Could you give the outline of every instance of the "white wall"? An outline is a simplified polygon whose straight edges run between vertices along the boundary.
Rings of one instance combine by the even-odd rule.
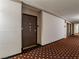
[[[78,24],[74,24],[74,34],[78,33]]]
[[[78,25],[78,34],[79,32],[79,23]]]
[[[14,2],[10,0],[0,0],[0,58],[1,58],[13,55],[21,52],[21,4],[19,3]]]
[[[66,26],[65,22],[66,21],[62,19],[57,17],[45,12],[42,12],[42,31],[41,38],[42,36],[41,40],[41,44],[44,45],[58,40],[66,37],[66,31],[65,24]]]
[[[78,34],[79,32],[79,23],[78,25]]]

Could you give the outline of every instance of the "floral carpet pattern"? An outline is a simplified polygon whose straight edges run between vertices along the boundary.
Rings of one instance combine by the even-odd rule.
[[[29,51],[25,50],[28,51],[21,54],[14,56],[8,59],[79,59],[79,36],[72,36],[67,38],[66,38],[55,42],[44,46],[39,47],[32,49]]]

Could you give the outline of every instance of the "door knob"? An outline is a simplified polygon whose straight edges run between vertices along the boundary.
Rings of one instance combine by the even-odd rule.
[[[23,30],[23,27],[21,27],[21,30]]]

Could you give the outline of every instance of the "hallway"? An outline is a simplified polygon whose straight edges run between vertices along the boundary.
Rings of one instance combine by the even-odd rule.
[[[0,0],[0,59],[32,59],[79,59],[79,34],[76,33],[79,33],[79,0]]]
[[[31,50],[23,53],[19,55],[13,57],[10,59],[79,59],[79,36],[77,35],[73,36],[72,36],[58,41],[44,46],[42,47],[38,47]]]

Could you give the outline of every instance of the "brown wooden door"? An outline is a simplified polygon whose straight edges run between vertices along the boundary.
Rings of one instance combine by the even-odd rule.
[[[72,25],[70,23],[70,35],[72,35]]]
[[[22,48],[24,48],[28,47],[32,45],[36,45],[37,43],[37,17],[35,16],[24,14],[22,16]]]
[[[71,34],[71,24],[67,23],[67,36],[70,36]]]

